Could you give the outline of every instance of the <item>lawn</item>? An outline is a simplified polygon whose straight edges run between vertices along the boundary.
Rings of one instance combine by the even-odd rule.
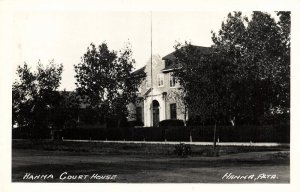
[[[289,150],[261,150],[253,152],[239,152],[231,154],[224,154],[217,157],[212,157],[196,155],[185,158],[181,158],[171,154],[154,154],[148,155],[144,153],[120,153],[100,152],[43,150],[37,149],[21,149],[20,148],[12,150],[12,182],[105,182],[128,183],[259,183],[289,183],[290,179]],[[129,151],[133,152],[132,147]]]

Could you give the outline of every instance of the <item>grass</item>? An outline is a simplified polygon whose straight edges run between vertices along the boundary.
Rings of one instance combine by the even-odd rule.
[[[191,146],[194,152],[192,156],[185,158],[180,158],[173,154],[174,146],[161,145],[106,143],[78,143],[74,142],[54,143],[44,141],[38,145],[28,141],[14,141],[12,155],[12,182],[106,182],[129,183],[258,183],[289,183],[289,149],[284,148],[242,147],[219,147],[220,152],[218,157],[206,155],[211,151],[211,146]],[[103,175],[118,175],[115,179],[111,180],[101,179],[78,179],[62,180],[58,177],[64,172],[73,175],[85,174],[90,176],[94,174]],[[257,176],[260,174],[265,174],[276,175],[278,179],[242,180],[221,179],[227,173],[231,173],[235,175],[244,175],[253,174]],[[30,173],[34,175],[47,174],[53,174],[54,179],[41,180],[43,179],[29,180],[22,179],[26,173]]]
[[[152,155],[169,156],[175,153],[174,152],[175,146],[170,144],[157,144],[135,143],[116,143],[94,142],[59,141],[43,140],[32,141],[30,140],[13,140],[12,145],[13,149],[34,149],[52,151],[61,151],[82,152],[103,153],[108,154],[139,155]],[[219,155],[232,154],[244,152],[269,151],[285,151],[289,150],[289,147],[275,147],[253,146],[218,146],[216,152],[211,148],[213,147],[209,145],[204,146],[194,145],[191,144],[192,154],[194,156],[215,156],[216,153]]]

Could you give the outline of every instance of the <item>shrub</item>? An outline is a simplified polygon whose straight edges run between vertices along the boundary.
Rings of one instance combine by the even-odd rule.
[[[179,143],[181,144],[175,145],[175,148],[174,153],[178,156],[182,157],[186,157],[192,153],[191,148],[189,145],[185,145],[184,143]]]
[[[184,124],[183,120],[174,120],[170,119],[168,120],[164,120],[159,122],[159,126],[161,127],[176,126],[184,126]]]
[[[189,128],[184,126],[169,126],[171,127],[167,127],[167,129],[163,129],[166,131],[164,133],[167,140],[170,141],[189,141],[190,138],[189,137],[190,135]]]
[[[50,139],[51,137],[51,131],[49,128],[45,127],[35,127],[23,126],[25,127],[13,128],[12,131],[12,138],[15,139]]]
[[[117,127],[119,126],[120,128],[123,127],[128,127],[130,126],[125,116],[121,117],[114,117],[107,119],[107,126],[108,128]]]
[[[134,120],[136,121],[130,121],[128,122],[130,127],[140,127],[144,126],[144,123],[140,121]]]
[[[164,133],[164,129],[160,127],[145,127],[141,128],[133,128],[133,132],[134,136],[133,135],[133,140],[144,141],[142,140],[149,141],[163,141],[165,140]]]

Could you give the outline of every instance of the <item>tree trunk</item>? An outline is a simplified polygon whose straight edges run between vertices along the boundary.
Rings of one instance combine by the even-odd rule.
[[[216,147],[216,133],[217,125],[217,121],[215,121],[214,130],[213,143],[213,148],[215,151]]]
[[[191,129],[189,130],[190,136],[190,142],[194,141],[192,139],[192,130]]]
[[[184,125],[187,126],[187,119],[186,121],[187,117],[187,108],[188,107],[184,106]]]

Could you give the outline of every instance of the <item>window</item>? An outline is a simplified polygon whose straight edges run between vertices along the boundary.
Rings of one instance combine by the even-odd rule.
[[[146,88],[150,88],[150,86],[151,82],[149,77],[146,77]]]
[[[160,87],[164,85],[164,78],[163,74],[158,74],[157,79],[157,83],[158,87]]]
[[[175,76],[174,78],[173,73],[169,73],[170,77],[169,75],[170,85],[170,87],[175,87],[176,81],[175,80]]]
[[[176,104],[177,103],[173,103],[171,104],[170,105],[170,118],[173,119],[177,119]]]
[[[172,61],[170,60],[165,60],[165,64],[167,68],[168,67],[172,65]]]
[[[136,107],[136,120],[140,122],[142,122],[142,108],[140,107]]]

